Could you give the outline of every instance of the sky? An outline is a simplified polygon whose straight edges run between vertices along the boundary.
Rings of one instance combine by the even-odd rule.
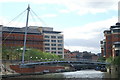
[[[64,34],[64,46],[65,48],[70,50],[71,51],[78,51],[83,52],[81,51],[86,51],[94,53],[100,53],[100,41],[104,39],[104,36],[103,31],[110,28],[110,26],[115,25],[118,21],[118,4],[119,0],[0,0],[0,24],[7,26],[14,26],[21,27],[25,26],[26,14],[21,14],[19,17],[18,15],[27,9],[28,4],[30,5],[31,9],[29,24],[29,25],[34,26],[53,27],[55,31],[62,31],[62,34]],[[32,15],[35,13],[34,12],[36,13],[37,17]],[[17,15],[17,19],[16,17]]]

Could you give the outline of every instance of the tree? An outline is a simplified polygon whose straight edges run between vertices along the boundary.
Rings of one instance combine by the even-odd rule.
[[[111,55],[110,57],[106,59],[106,63],[107,62],[112,64],[114,59],[113,58]]]
[[[116,65],[120,66],[120,56],[118,56],[114,58],[113,63],[115,65]]]
[[[106,58],[105,60],[105,57],[102,57],[98,58],[98,61],[101,62],[105,62]]]
[[[17,49],[19,49],[19,47],[8,47],[10,48],[3,46],[2,49],[2,59],[5,60],[17,60],[18,56],[20,53],[18,53]]]
[[[32,60],[33,61],[47,61],[60,60],[60,59],[56,54],[43,52],[37,49],[26,48],[25,55],[24,56],[26,61]],[[8,47],[10,48],[3,47],[2,50],[2,59],[7,60],[21,60],[22,55],[22,51],[20,47]]]

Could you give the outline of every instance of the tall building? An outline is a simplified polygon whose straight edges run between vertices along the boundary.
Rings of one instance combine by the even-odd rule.
[[[120,54],[120,23],[115,23],[117,24],[112,26],[111,25],[110,30],[105,30],[104,33],[105,38],[102,42],[101,40],[101,50],[102,56],[107,58],[111,56],[116,57],[114,56],[119,56]]]
[[[44,40],[44,51],[47,52],[53,53],[58,55],[63,58],[64,58],[64,40],[63,33],[62,35],[60,31],[53,31],[53,28],[49,27],[39,27],[40,32],[43,34]]]
[[[63,34],[60,33],[62,32],[57,31],[53,31],[53,28],[49,27],[45,27],[33,26],[29,26],[28,29],[26,43],[26,47],[31,48],[40,49],[40,50],[45,52],[56,53],[54,54],[61,56],[59,57],[64,58],[64,41]],[[26,27],[19,28],[15,27],[11,27],[0,26],[1,27],[2,27],[2,44],[3,46],[12,47],[23,47],[24,40],[25,28]]]

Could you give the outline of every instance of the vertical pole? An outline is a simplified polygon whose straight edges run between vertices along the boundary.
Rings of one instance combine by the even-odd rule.
[[[118,21],[120,24],[120,0],[118,3]]]
[[[26,49],[26,39],[27,35],[28,23],[29,15],[30,7],[28,4],[27,13],[26,25],[25,30],[24,43],[22,56],[22,64],[24,64],[24,56]]]

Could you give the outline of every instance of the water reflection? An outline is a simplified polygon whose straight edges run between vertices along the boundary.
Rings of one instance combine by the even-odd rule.
[[[104,72],[92,70],[80,70],[82,71],[69,72],[57,73],[53,73],[41,75],[34,75],[28,76],[24,76],[22,77],[28,78],[32,77],[33,78],[117,78],[118,76],[114,74],[115,75],[111,74],[107,73],[109,72]]]

